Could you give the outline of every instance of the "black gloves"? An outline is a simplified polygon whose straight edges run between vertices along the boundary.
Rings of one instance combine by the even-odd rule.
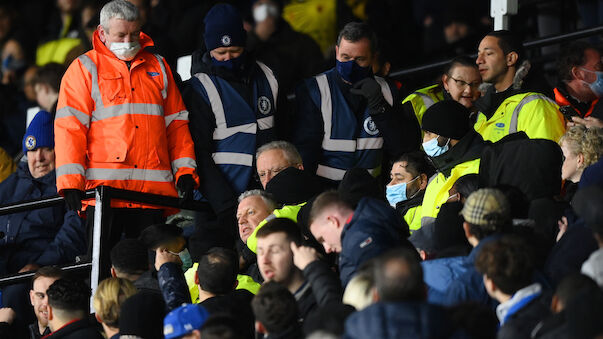
[[[350,91],[352,94],[361,95],[367,99],[367,104],[371,114],[375,114],[382,113],[385,109],[384,105],[388,105],[384,98],[382,94],[381,87],[377,81],[373,77],[369,77],[355,83]]]
[[[193,197],[193,192],[195,184],[194,180],[192,175],[188,174],[185,174],[180,177],[176,185],[180,192],[181,192],[181,196],[183,200],[182,202],[188,202],[192,201]]]
[[[64,188],[63,193],[68,210],[79,211],[81,210],[82,206],[82,201],[84,198],[85,194],[83,191],[76,189],[65,189]]]

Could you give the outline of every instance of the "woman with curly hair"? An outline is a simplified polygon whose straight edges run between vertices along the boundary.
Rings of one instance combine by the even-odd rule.
[[[576,125],[569,128],[559,141],[563,153],[564,159],[562,169],[562,178],[564,181],[564,197],[566,201],[570,200],[575,192],[579,181],[585,168],[598,161],[603,152],[603,129],[594,127],[588,128],[582,125]]]

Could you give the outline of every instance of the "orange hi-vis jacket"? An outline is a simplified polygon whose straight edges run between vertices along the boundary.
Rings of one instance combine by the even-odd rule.
[[[188,113],[173,79],[171,71],[161,56],[144,51],[144,47],[153,46],[152,40],[145,33],[140,33],[141,50],[132,61],[129,69],[124,61],[120,60],[101,42],[97,30],[93,37],[93,49],[77,58],[69,67],[62,79],[55,121],[55,143],[57,186],[60,195],[64,189],[88,190],[103,185],[121,189],[172,196],[177,196],[175,184],[180,176],[191,173],[198,186],[194,148],[188,127]],[[111,203],[112,207],[145,208],[159,207],[116,200]]]

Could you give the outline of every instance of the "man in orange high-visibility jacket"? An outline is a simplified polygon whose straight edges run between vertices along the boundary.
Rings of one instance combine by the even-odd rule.
[[[69,208],[80,210],[83,191],[103,185],[121,189],[172,196],[177,196],[176,186],[183,192],[185,199],[191,199],[193,190],[198,184],[193,143],[188,128],[188,114],[172,76],[171,70],[161,56],[144,51],[145,47],[153,46],[152,40],[140,31],[139,14],[136,6],[124,0],[117,0],[107,3],[100,12],[100,24],[93,36],[93,49],[77,58],[70,66],[62,79],[55,122],[57,179],[57,191],[66,198]],[[120,239],[122,231],[129,237],[136,237],[142,229],[151,224],[164,222],[164,211],[152,206],[124,201],[116,201],[111,204],[113,208],[108,243],[103,244],[108,248]],[[87,206],[88,221],[93,219],[93,206]]]

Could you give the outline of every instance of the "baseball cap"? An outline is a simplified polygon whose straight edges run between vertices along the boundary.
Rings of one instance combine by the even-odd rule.
[[[501,225],[510,220],[510,206],[504,194],[499,190],[491,188],[483,188],[472,193],[467,199],[460,213],[466,221],[471,224],[493,229],[496,227]]]
[[[166,339],[178,338],[187,334],[196,329],[200,329],[210,315],[205,308],[196,304],[184,304],[168,313],[164,319],[164,335]]]

